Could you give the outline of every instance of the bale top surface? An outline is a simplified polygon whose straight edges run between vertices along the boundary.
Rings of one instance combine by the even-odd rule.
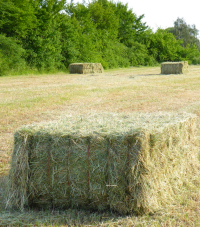
[[[57,121],[46,122],[38,124],[34,124],[23,127],[19,130],[28,131],[31,133],[39,132],[42,133],[55,134],[59,134],[89,136],[96,134],[106,135],[107,134],[118,134],[120,135],[137,131],[141,130],[150,131],[161,131],[165,128],[171,125],[186,121],[187,119],[196,116],[188,113],[179,113],[159,112],[157,113],[136,113],[127,115],[123,114],[110,113],[94,114],[90,114],[86,116],[81,115],[73,116],[69,115]]]
[[[167,64],[169,65],[174,64],[187,64],[187,60],[186,62],[182,61],[180,62],[163,62],[162,64],[168,65]]]

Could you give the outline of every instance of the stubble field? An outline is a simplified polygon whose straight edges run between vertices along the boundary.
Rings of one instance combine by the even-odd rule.
[[[0,77],[0,225],[3,226],[109,226],[200,226],[200,196],[197,191],[195,198],[189,195],[182,199],[179,206],[172,206],[167,209],[158,212],[150,216],[119,216],[113,213],[93,213],[88,211],[78,210],[67,210],[63,211],[53,210],[46,211],[32,210],[27,210],[21,214],[19,211],[11,211],[5,210],[4,194],[6,181],[10,165],[10,161],[13,145],[13,132],[22,125],[44,121],[55,120],[67,114],[85,114],[93,112],[99,113],[104,112],[116,112],[120,113],[143,112],[174,111],[181,111],[191,112],[200,115],[200,66],[189,66],[189,74],[181,75],[160,75],[160,67],[144,67],[114,70],[108,70],[101,74],[72,75],[63,73],[52,75],[37,75],[6,77]]]

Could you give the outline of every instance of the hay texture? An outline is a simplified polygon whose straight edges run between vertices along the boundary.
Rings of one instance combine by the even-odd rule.
[[[161,64],[161,74],[183,74],[188,72],[188,62],[186,61],[182,61],[184,62],[165,62]]]
[[[102,63],[72,63],[74,64],[70,64],[69,68],[69,72],[72,74],[82,74],[99,73],[103,73],[103,68],[101,64]]]
[[[139,214],[152,212],[165,206],[174,203],[186,189],[194,190],[199,166],[197,145],[195,140],[196,116],[189,114],[157,113],[151,114],[135,114],[129,115],[105,113],[100,115],[92,114],[87,116],[67,117],[59,121],[46,124],[32,125],[21,128],[14,133],[14,148],[9,176],[9,194],[7,200],[7,207],[22,209],[27,206],[69,208],[79,208],[99,210],[105,210],[109,209],[124,214],[139,213]]]

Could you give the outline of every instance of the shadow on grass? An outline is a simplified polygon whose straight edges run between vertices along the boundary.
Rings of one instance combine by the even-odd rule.
[[[163,74],[135,74],[135,75],[131,75],[131,76],[129,76],[129,79],[134,79],[136,77],[164,76]],[[166,75],[165,75],[166,76]]]
[[[103,226],[104,224],[107,226],[113,226],[114,222],[116,227],[117,223],[127,219],[130,216],[120,216],[114,213],[108,212],[101,213],[99,212],[94,212],[83,210],[72,209],[64,210],[40,210],[32,209],[28,210],[28,209],[23,212],[17,211],[13,211],[15,210],[9,211],[4,209],[0,214],[0,226]]]
[[[0,175],[0,214],[1,212],[1,211],[5,209],[5,203],[6,191],[6,187],[7,177],[9,176],[5,175]]]

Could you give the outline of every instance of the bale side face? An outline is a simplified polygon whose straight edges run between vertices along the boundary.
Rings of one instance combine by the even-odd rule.
[[[188,72],[188,62],[186,61],[184,62],[166,62],[161,64],[161,74],[183,74]]]
[[[70,64],[69,68],[69,72],[72,74],[83,74],[83,64]]]
[[[103,68],[101,64],[102,63],[72,63],[74,64],[70,64],[69,68],[69,72],[72,74],[82,74],[99,73],[103,73]]]
[[[77,207],[100,210],[111,209],[122,214],[133,213],[148,213],[160,208],[176,200],[177,195],[183,192],[185,182],[191,185],[199,170],[198,152],[195,137],[196,118],[188,116],[184,119],[168,116],[161,116],[149,117],[145,115],[139,117],[131,116],[124,117],[111,115],[103,117],[92,116],[90,120],[86,120],[81,117],[74,122],[70,120],[66,123],[72,126],[62,127],[63,122],[45,126],[28,127],[17,131],[15,135],[15,143],[10,174],[10,193],[8,197],[8,206],[22,208],[27,205],[35,205],[43,207]],[[174,122],[169,122],[174,118]]]

